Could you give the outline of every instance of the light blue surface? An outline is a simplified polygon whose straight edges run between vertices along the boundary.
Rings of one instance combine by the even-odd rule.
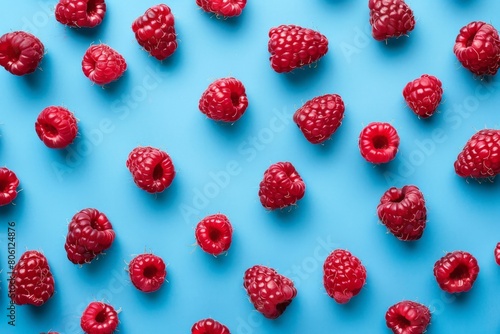
[[[389,306],[406,298],[428,305],[434,313],[428,333],[500,333],[500,268],[494,263],[493,248],[500,239],[500,183],[467,182],[454,174],[453,161],[469,137],[479,128],[499,127],[500,81],[481,82],[460,66],[451,49],[459,29],[470,21],[483,20],[500,28],[500,2],[492,0],[408,1],[419,21],[409,37],[386,43],[374,41],[369,34],[367,1],[327,0],[250,0],[241,18],[221,21],[201,11],[192,0],[179,0],[168,3],[175,15],[179,46],[175,54],[161,64],[138,47],[129,25],[156,1],[108,1],[108,11],[102,26],[89,32],[70,29],[56,22],[51,10],[57,1],[32,0],[1,3],[0,33],[27,28],[41,39],[47,51],[41,70],[27,77],[16,77],[1,69],[0,163],[17,172],[22,190],[14,205],[0,209],[0,254],[0,333],[37,333],[51,329],[66,334],[80,333],[79,316],[88,302],[102,299],[121,309],[119,333],[188,333],[193,322],[210,316],[226,324],[233,334],[268,333],[388,333],[383,316]],[[49,260],[56,282],[56,295],[41,308],[23,306],[16,309],[16,328],[7,326],[7,222],[16,221],[17,257],[26,249],[42,250]],[[269,67],[266,32],[273,26],[292,23],[319,30],[329,38],[330,51],[316,66],[290,74],[277,74]],[[381,194],[392,185],[415,184],[421,188],[427,201],[429,223],[421,240],[413,243],[398,242],[378,221],[375,210]],[[76,211],[93,206],[108,215],[118,235],[111,249],[96,262],[81,268],[68,262],[63,246],[68,222]],[[242,287],[243,272],[254,264],[266,264],[295,280],[299,294],[280,319],[268,321],[255,311]],[[290,118],[294,111],[308,99],[326,93],[339,93],[347,104],[344,123],[325,146],[309,145]],[[322,263],[330,251],[340,246],[360,257],[368,272],[367,286],[348,305],[338,305],[326,295],[322,283]],[[273,162],[291,160],[307,184],[306,195],[294,211],[266,212],[256,196],[263,172]],[[178,172],[172,186],[163,195],[150,195],[136,187],[125,165],[127,155],[136,145],[152,145],[169,152]],[[214,124],[197,110],[198,99],[210,82],[223,76],[237,76],[246,86],[250,105],[245,115],[234,125]],[[432,273],[433,263],[447,251],[467,250],[477,257],[481,271],[471,292],[452,297],[439,290]],[[80,136],[70,150],[56,151],[46,148],[35,134],[34,123],[39,112],[48,105],[65,105],[79,118]],[[356,140],[363,126],[373,121],[390,121],[398,131],[402,141],[396,160],[385,166],[374,167],[361,159]],[[124,77],[104,89],[91,83],[81,72],[81,58],[90,43],[107,43],[125,57],[129,67]],[[439,113],[428,120],[419,120],[405,105],[401,92],[406,83],[425,73],[436,75],[442,80],[445,92]],[[194,226],[203,216],[218,212],[227,214],[234,226],[234,241],[227,256],[213,258],[194,246]],[[133,288],[124,269],[133,256],[147,250],[163,257],[168,264],[168,281],[158,293],[146,295]]]

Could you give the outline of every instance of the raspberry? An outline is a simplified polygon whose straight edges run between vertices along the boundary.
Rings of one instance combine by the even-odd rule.
[[[401,301],[388,309],[385,316],[387,327],[391,329],[394,334],[420,334],[425,333],[431,319],[431,314],[429,308],[419,303],[411,301]]]
[[[270,210],[279,209],[292,205],[293,205],[304,196],[306,187],[304,182],[293,165],[289,162],[279,162],[270,166],[264,173],[263,179],[260,183],[259,192],[260,201],[265,208]]]
[[[261,312],[266,318],[275,319],[279,317],[286,309],[296,295],[297,291],[292,281],[286,277],[279,274],[273,269],[262,265],[256,265],[246,270],[244,276],[244,286],[250,299],[257,311]]]
[[[204,10],[204,11],[225,17],[235,17],[241,15],[243,10],[246,5],[247,0],[196,0],[196,4]]]
[[[199,108],[201,112],[211,119],[216,121],[233,122],[237,121],[244,113],[248,106],[248,101],[244,86],[241,81],[231,77],[227,78],[222,78],[215,81],[209,85],[202,95],[199,102]]]
[[[101,253],[110,247],[114,241],[115,235],[111,224],[106,216],[97,210],[92,208],[88,208],[80,211],[74,215],[68,226],[68,233],[66,238],[65,249],[69,260],[75,264],[80,264],[89,263]]]
[[[0,65],[4,67],[9,73],[20,76],[32,73],[37,69],[44,55],[44,46],[40,40],[32,34],[22,31],[15,31],[2,35],[0,38]]]
[[[407,34],[415,28],[415,21],[413,12],[409,6],[402,0],[369,0],[370,18],[370,23],[372,27],[372,35],[376,41],[381,41],[390,38],[396,38]]]
[[[386,163],[394,159],[397,153],[400,141],[400,139],[396,130],[390,123],[374,122],[367,125],[360,134],[359,139],[359,146],[361,154],[367,161],[375,164]]]
[[[479,76],[486,75],[495,75],[500,67],[500,40],[498,32],[492,25],[479,21],[475,21],[468,24],[461,29],[456,39],[454,47],[454,52],[457,58],[463,66],[473,73]]]
[[[18,305],[30,304],[29,305],[41,306],[51,298],[54,293],[54,287],[55,283],[47,259],[41,252],[31,250],[23,253],[14,267],[9,282],[9,296],[14,303]]]
[[[485,129],[477,132],[470,138],[458,156],[454,164],[454,167],[457,174],[462,177],[483,178],[488,178],[493,177],[500,173],[500,130],[489,129]]]
[[[494,251],[494,253],[495,259],[497,264],[500,265],[500,241],[499,244],[498,242]]]
[[[350,299],[358,294],[364,285],[366,280],[366,270],[361,261],[347,250],[337,249],[330,253],[330,254],[326,259],[323,266],[324,273],[323,280],[325,289],[329,296],[334,299],[337,303],[344,304],[350,301]]]
[[[215,214],[203,218],[197,225],[195,231],[195,235],[198,245],[206,252],[215,256],[219,255],[227,251],[231,245],[233,228],[227,217],[223,214]]]
[[[108,84],[116,80],[122,76],[127,67],[125,60],[119,53],[107,45],[103,44],[96,45],[93,45],[88,48],[82,60],[82,69],[84,74],[93,82],[100,85]]]
[[[59,0],[59,2],[56,6],[55,11],[55,19],[62,24],[72,27],[82,27],[91,28],[97,26],[102,22],[106,12],[106,5],[104,0]]]
[[[405,241],[411,241],[420,239],[426,226],[427,216],[427,212],[423,195],[419,188],[413,185],[409,185],[401,188],[392,187],[384,193],[377,208],[377,214],[382,223],[388,228],[391,233],[399,239]]]
[[[0,206],[3,206],[9,204],[16,198],[18,193],[17,188],[19,185],[19,180],[14,172],[4,167],[0,167]]]
[[[174,17],[169,6],[161,3],[150,8],[142,15],[135,20],[132,25],[132,29],[135,35],[137,42],[149,53],[158,60],[163,60],[172,55],[177,47],[176,34],[174,24]]]
[[[167,275],[166,266],[162,258],[153,254],[142,254],[133,258],[133,259],[129,264],[129,272],[130,278],[134,286],[141,291],[148,293],[158,291],[163,284]]]
[[[456,293],[469,291],[472,287],[479,273],[479,267],[476,259],[470,253],[462,251],[453,251],[455,252],[448,253],[434,264],[434,275],[441,289],[449,293]]]
[[[428,118],[434,113],[441,101],[443,93],[442,84],[440,80],[434,76],[425,74],[421,76],[421,77],[410,82],[404,87],[403,94],[404,98],[411,110],[417,115],[422,118]]]
[[[293,114],[293,119],[308,141],[314,144],[322,143],[330,138],[335,132],[341,124],[344,114],[345,107],[342,98],[336,94],[328,94],[322,96],[316,97],[308,101]]]
[[[191,334],[230,334],[229,330],[226,326],[219,322],[215,320],[209,318],[207,319],[200,320],[193,325],[191,329]]]
[[[289,72],[297,68],[316,62],[328,52],[328,39],[320,33],[311,29],[305,28],[295,25],[281,25],[270,29],[269,36],[268,49],[271,55],[270,59],[272,68],[278,73]]]
[[[173,163],[169,155],[165,152],[153,147],[142,147],[140,146],[133,149],[129,155],[126,164],[133,177],[134,181],[138,187],[150,193],[156,193],[163,192],[172,182],[175,175],[175,171]]]
[[[114,333],[118,325],[119,320],[118,318],[118,314],[112,306],[101,302],[91,302],[84,311],[81,317],[80,325],[83,330],[86,334],[110,334]]]
[[[51,106],[44,109],[39,115],[35,124],[35,129],[38,136],[47,147],[61,149],[59,148],[64,148],[73,142],[78,132],[77,121],[72,112],[63,107],[57,106]]]

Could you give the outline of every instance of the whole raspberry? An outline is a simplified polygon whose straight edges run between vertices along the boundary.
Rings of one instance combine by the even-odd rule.
[[[500,241],[499,244],[498,242],[494,251],[494,253],[495,259],[497,264],[500,265]]]
[[[63,107],[57,106],[49,106],[40,113],[35,124],[35,129],[38,136],[47,147],[60,149],[61,148],[65,148],[73,142],[77,135],[78,130],[77,121],[72,112]]]
[[[289,162],[279,162],[270,166],[264,173],[263,179],[260,183],[259,192],[260,201],[265,208],[270,210],[279,209],[292,205],[293,205],[304,196],[306,187],[304,182],[293,165]]]
[[[55,8],[55,17],[58,22],[71,27],[82,27],[91,28],[101,24],[106,12],[106,5],[104,0],[59,0],[59,2]]]
[[[204,10],[204,11],[225,17],[235,17],[241,15],[243,10],[246,5],[247,0],[196,0],[196,4]]]
[[[495,75],[500,67],[500,40],[498,32],[492,25],[479,21],[475,21],[468,24],[461,29],[456,39],[454,47],[454,52],[457,58],[463,66],[476,75]]]
[[[388,308],[385,316],[387,327],[391,329],[394,334],[421,334],[425,333],[431,319],[431,314],[429,308],[419,303],[411,301],[402,301]]]
[[[402,0],[369,0],[370,18],[370,23],[372,27],[372,35],[375,40],[381,41],[390,38],[396,38],[407,34],[415,28],[415,21],[413,12],[409,6]]]
[[[500,130],[489,129],[485,129],[477,132],[469,139],[455,161],[454,166],[456,173],[461,177],[484,178],[490,178],[495,176],[500,173]]]
[[[9,204],[16,198],[18,193],[17,189],[19,185],[19,180],[14,172],[4,167],[0,167],[0,206],[3,206]]]
[[[443,93],[442,84],[440,80],[434,76],[425,74],[420,77],[408,83],[403,90],[403,95],[406,102],[412,111],[421,118],[428,118],[435,112],[442,98]]]
[[[230,334],[229,330],[226,326],[219,322],[210,318],[200,320],[193,325],[191,329],[191,334]]]
[[[325,261],[323,267],[324,274],[323,279],[325,289],[329,296],[334,299],[337,303],[344,304],[350,301],[350,299],[358,294],[364,285],[366,280],[366,270],[361,261],[347,250],[338,249],[333,251],[332,251]]]
[[[244,86],[241,81],[231,77],[216,80],[209,85],[202,95],[199,101],[199,108],[201,112],[211,119],[216,121],[233,122],[237,121],[244,113],[248,106],[248,101]]]
[[[165,152],[149,146],[145,147],[140,146],[133,149],[129,155],[126,164],[133,177],[134,181],[138,187],[150,193],[156,193],[163,192],[166,188],[170,186],[173,181],[175,175],[175,171],[173,163],[169,155]]]
[[[344,116],[345,107],[342,98],[336,94],[329,94],[317,97],[316,97],[308,101],[293,114],[293,119],[308,141],[314,144],[322,143],[330,138],[340,125]]]
[[[87,334],[110,334],[114,333],[118,325],[119,320],[118,318],[118,314],[112,306],[101,302],[91,302],[84,311],[81,317],[80,324],[83,331]]]
[[[54,279],[47,260],[43,254],[34,250],[23,253],[14,267],[9,282],[9,296],[14,303],[18,305],[30,304],[29,305],[41,306],[51,298],[54,293]]]
[[[163,284],[167,275],[166,266],[162,258],[153,254],[147,253],[145,254],[141,254],[133,258],[129,265],[128,269],[131,281],[138,290],[148,293],[157,291]]]
[[[174,24],[174,17],[169,6],[163,4],[159,4],[150,8],[142,15],[135,20],[132,25],[132,29],[135,35],[137,42],[149,53],[158,60],[163,60],[173,54],[177,47],[176,34]]]
[[[111,83],[121,77],[125,71],[127,67],[125,59],[116,51],[107,45],[103,44],[99,44],[97,45],[93,45],[88,48],[82,60],[82,69],[84,74],[93,82],[99,85],[103,85]]]
[[[455,252],[448,253],[434,264],[434,275],[441,289],[449,293],[467,292],[471,289],[479,273],[479,267],[476,259],[470,253],[462,251],[453,251]]]
[[[275,319],[279,317],[286,309],[296,295],[297,291],[292,281],[286,277],[279,274],[273,269],[262,265],[256,265],[246,270],[244,276],[244,286],[250,299],[257,311],[261,312],[266,318]]]
[[[396,130],[390,123],[374,122],[367,125],[360,134],[359,139],[359,146],[361,154],[367,161],[375,164],[386,163],[394,159],[397,153],[399,147],[400,139]]]
[[[320,33],[311,29],[305,28],[295,25],[281,25],[270,29],[269,36],[268,49],[271,55],[270,58],[272,68],[278,73],[289,72],[297,68],[314,63],[326,54],[328,50],[328,39]]]
[[[40,40],[32,34],[22,31],[15,31],[2,35],[0,38],[0,65],[4,67],[9,73],[20,76],[32,73],[37,69],[44,55],[44,46]]]
[[[213,214],[215,215],[210,215],[202,219],[197,225],[195,231],[195,235],[198,245],[206,252],[215,256],[217,256],[227,251],[231,245],[233,229],[229,219],[223,214]]]

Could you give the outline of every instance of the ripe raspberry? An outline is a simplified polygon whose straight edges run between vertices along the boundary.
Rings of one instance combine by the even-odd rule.
[[[241,15],[243,10],[246,5],[247,0],[196,0],[196,4],[200,7],[207,12],[226,17],[235,17]]]
[[[177,47],[176,34],[174,24],[174,17],[169,6],[161,3],[150,8],[141,16],[136,19],[132,25],[132,29],[135,35],[137,42],[149,53],[158,60],[163,60],[173,54]]]
[[[426,226],[427,214],[424,197],[418,187],[411,185],[400,188],[392,187],[384,193],[377,208],[377,214],[382,223],[388,228],[391,233],[399,239],[405,241],[411,241],[420,239]]]
[[[29,74],[35,71],[39,65],[44,55],[44,46],[40,40],[32,34],[22,31],[15,31],[13,32],[7,33],[0,37],[0,65],[4,67],[9,73],[19,76]]]
[[[471,289],[479,273],[479,267],[476,259],[470,253],[462,251],[453,251],[455,252],[448,253],[434,264],[434,275],[441,289],[447,292],[452,293],[465,292]]]
[[[81,327],[86,334],[110,334],[114,333],[118,325],[119,320],[118,318],[118,314],[112,306],[101,302],[91,302],[84,311],[81,317],[81,322],[80,320]]]
[[[4,167],[0,167],[0,207],[11,203],[17,196],[17,188],[19,185],[19,180],[14,172]]]
[[[293,165],[289,162],[279,162],[270,166],[264,173],[263,179],[260,183],[259,192],[260,201],[265,208],[270,210],[279,209],[292,205],[293,205],[304,196],[306,187],[305,184]]]
[[[191,334],[230,334],[229,330],[226,326],[219,322],[215,320],[209,318],[207,319],[200,320],[193,325],[191,330]]]
[[[59,0],[59,2],[56,6],[55,11],[55,17],[58,22],[71,27],[82,27],[91,28],[101,24],[106,12],[106,5],[104,0]]]
[[[455,41],[454,50],[455,55],[462,65],[476,75],[495,75],[500,67],[500,40],[498,32],[492,25],[480,21],[476,21],[468,24],[461,29]]]
[[[494,253],[495,259],[497,264],[500,265],[500,241],[496,246],[495,251],[494,249]]]
[[[125,60],[118,52],[104,44],[99,44],[97,45],[93,45],[88,48],[82,60],[82,69],[84,74],[93,82],[100,85],[108,84],[116,80],[122,76],[127,67]]]
[[[134,181],[138,187],[150,193],[156,193],[163,192],[172,182],[175,175],[175,171],[173,163],[169,155],[165,152],[153,147],[140,147],[140,146],[133,149],[129,155],[126,164],[133,177]]]
[[[248,106],[248,101],[244,86],[241,81],[231,77],[227,78],[222,78],[215,81],[209,85],[202,95],[199,101],[199,108],[201,112],[211,119],[216,121],[233,122],[237,121],[244,113]]]
[[[271,55],[270,59],[272,68],[278,73],[289,72],[297,68],[316,62],[328,52],[328,39],[320,33],[311,29],[305,28],[295,25],[281,25],[270,29],[269,36],[268,49]]]
[[[394,159],[397,153],[400,141],[400,139],[396,130],[390,123],[372,122],[365,127],[360,134],[359,139],[359,146],[361,154],[367,161],[375,164],[386,163]]]
[[[361,261],[347,250],[337,249],[330,253],[330,254],[326,259],[323,266],[324,273],[323,280],[325,289],[329,296],[334,299],[337,303],[344,304],[350,301],[350,299],[358,294],[364,285],[366,280],[366,270]]]
[[[341,97],[336,94],[329,94],[317,97],[316,97],[308,101],[293,114],[293,119],[308,141],[314,144],[322,143],[330,138],[340,125],[344,116],[345,107]]]
[[[442,84],[440,80],[434,76],[425,74],[419,78],[414,80],[406,85],[403,91],[404,98],[408,105],[415,114],[422,118],[426,118],[432,116],[441,101],[443,93]]]
[[[370,23],[372,27],[372,35],[376,41],[381,41],[390,38],[396,38],[407,34],[415,28],[415,21],[413,12],[409,6],[402,0],[369,0],[370,18]]]
[[[41,306],[51,298],[54,293],[54,288],[55,282],[46,257],[41,253],[37,251],[26,251],[19,259],[16,265],[14,266],[9,284],[9,296],[14,303],[18,305],[30,304],[29,305]]]
[[[272,319],[276,319],[282,314],[292,301],[296,295],[297,291],[292,281],[286,277],[277,273],[274,269],[260,265],[256,265],[246,270],[244,277],[244,286],[250,299],[257,311],[261,312],[267,318]]]
[[[500,130],[485,129],[479,131],[471,137],[465,145],[463,149],[459,154],[454,164],[454,167],[457,174],[462,177],[485,178],[493,177],[500,173]]]
[[[394,334],[420,334],[425,333],[431,319],[431,314],[429,308],[422,304],[411,301],[402,301],[388,308],[385,316],[387,327],[391,329]]]
[[[77,121],[72,112],[63,107],[57,106],[51,106],[44,109],[39,115],[35,124],[35,129],[38,136],[47,147],[61,149],[59,148],[64,148],[73,142],[78,132]]]
[[[129,272],[130,278],[134,286],[141,291],[148,293],[158,291],[163,284],[167,275],[166,266],[162,258],[153,254],[142,254],[135,257],[129,264]]]
[[[215,214],[203,218],[197,225],[195,231],[195,235],[198,245],[206,252],[215,256],[217,256],[227,251],[231,245],[233,229],[229,219],[223,214]]]
[[[111,247],[115,237],[115,233],[107,217],[96,209],[88,208],[80,211],[74,215],[68,226],[68,233],[66,238],[65,249],[69,260],[75,264],[82,264],[89,263],[102,252]]]

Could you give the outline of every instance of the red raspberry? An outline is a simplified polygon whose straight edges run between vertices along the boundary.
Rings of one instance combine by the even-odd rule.
[[[80,320],[81,327],[86,334],[110,334],[114,333],[118,325],[119,320],[118,318],[118,314],[112,306],[101,302],[91,302],[84,311],[81,317],[81,322]]]
[[[202,95],[199,101],[199,108],[201,112],[211,119],[216,121],[233,122],[237,121],[244,113],[248,106],[248,101],[244,86],[241,81],[231,77],[227,78],[222,78],[215,81],[209,85]]]
[[[163,192],[173,181],[175,175],[175,171],[173,163],[169,155],[165,152],[153,147],[142,147],[140,146],[133,149],[129,155],[126,164],[133,177],[134,181],[138,187],[150,193],[156,193]]]
[[[370,18],[370,23],[372,27],[372,35],[375,40],[381,41],[390,38],[396,38],[407,34],[415,28],[415,21],[413,12],[409,6],[402,0],[369,0]]]
[[[226,17],[235,17],[241,15],[243,10],[246,5],[247,0],[196,0],[196,4],[200,7],[207,12]]]
[[[0,167],[0,206],[3,206],[9,204],[16,198],[18,193],[17,188],[19,185],[19,180],[14,172],[4,167]]]
[[[306,187],[304,182],[293,165],[289,162],[279,162],[270,166],[264,173],[263,179],[260,183],[259,192],[260,201],[265,208],[270,210],[279,209],[292,205],[293,205],[304,196]]]
[[[423,195],[419,188],[413,185],[409,185],[401,188],[392,187],[384,193],[377,208],[377,214],[382,223],[388,228],[391,233],[399,239],[405,241],[411,241],[420,239],[426,226],[427,216],[427,212]]]
[[[325,289],[329,296],[334,299],[337,303],[344,304],[350,301],[350,299],[358,294],[364,285],[366,280],[366,270],[361,261],[347,250],[337,249],[330,253],[330,254],[326,259],[323,266],[324,273],[323,280]]]
[[[9,284],[9,296],[14,303],[18,305],[30,304],[29,305],[41,306],[51,298],[54,293],[54,288],[55,282],[46,257],[41,253],[37,251],[26,251],[19,259],[16,265],[14,266]]]
[[[174,17],[169,6],[161,3],[150,8],[142,15],[135,20],[132,25],[132,29],[135,35],[137,42],[149,53],[158,60],[163,60],[173,54],[177,47],[176,34],[174,24]]]
[[[297,68],[316,62],[328,52],[328,39],[320,33],[311,29],[305,28],[295,25],[281,25],[270,29],[269,34],[268,50],[271,54],[270,60],[272,68],[278,73],[289,72]]]
[[[500,241],[499,244],[498,242],[494,251],[494,253],[495,259],[497,264],[500,265]]]
[[[101,24],[106,12],[106,5],[104,0],[59,0],[59,2],[56,6],[55,11],[55,17],[58,22],[71,27],[82,27],[91,28]]]
[[[316,97],[308,101],[293,114],[293,119],[308,141],[314,144],[322,143],[330,138],[340,125],[344,116],[345,107],[342,98],[336,94],[329,94],[317,97]]]
[[[78,132],[77,121],[72,112],[63,107],[57,106],[49,106],[40,113],[35,124],[35,129],[38,136],[47,147],[61,149],[59,148],[64,148],[73,142]]]
[[[480,21],[476,21],[468,24],[461,29],[455,41],[454,50],[455,55],[462,65],[476,75],[495,75],[500,67],[500,40],[498,32],[492,25]]]
[[[193,325],[191,330],[191,334],[230,334],[229,330],[226,326],[219,322],[215,320],[209,318],[207,319],[200,320]]]
[[[82,264],[90,262],[102,252],[111,247],[115,237],[115,233],[112,226],[107,217],[96,209],[88,208],[80,211],[74,215],[68,226],[68,233],[66,239],[65,247],[68,259],[75,264]]]
[[[82,63],[82,69],[84,74],[93,82],[100,85],[108,84],[116,80],[122,76],[127,67],[125,60],[119,53],[107,45],[103,44],[99,44],[97,45],[93,45],[88,48],[84,56]]]
[[[441,289],[449,293],[467,292],[471,289],[479,273],[479,267],[476,259],[470,253],[462,251],[453,251],[455,252],[448,253],[434,264],[434,275]]]
[[[244,286],[250,299],[257,311],[261,312],[267,318],[272,319],[276,319],[282,314],[292,301],[296,295],[297,291],[292,281],[286,277],[277,273],[274,269],[260,265],[256,265],[246,270],[244,277]]]
[[[422,118],[426,118],[432,116],[441,101],[443,93],[442,84],[440,80],[434,76],[425,74],[419,78],[414,80],[406,85],[403,91],[404,98],[408,105],[415,114]]]
[[[20,76],[32,73],[37,69],[44,55],[44,46],[40,40],[32,34],[22,31],[16,31],[7,33],[0,37],[0,65],[4,67],[10,73]]]
[[[454,164],[454,167],[457,174],[462,177],[483,178],[493,177],[500,173],[500,130],[485,129],[479,131],[470,138],[458,156]]]
[[[129,272],[130,278],[134,286],[141,291],[148,293],[158,291],[163,284],[167,275],[166,266],[162,258],[153,254],[142,254],[135,257],[129,264]]]
[[[359,139],[359,146],[361,154],[367,161],[375,164],[386,163],[394,159],[397,153],[400,141],[400,139],[396,130],[390,123],[374,122],[367,125],[360,134]]]
[[[198,245],[206,252],[215,256],[217,256],[227,251],[231,245],[233,229],[229,219],[223,214],[215,214],[203,218],[197,225],[195,231],[195,235]]]
[[[422,304],[411,301],[401,301],[388,309],[385,316],[387,327],[391,329],[394,334],[423,334],[430,323],[431,315],[429,308]]]

